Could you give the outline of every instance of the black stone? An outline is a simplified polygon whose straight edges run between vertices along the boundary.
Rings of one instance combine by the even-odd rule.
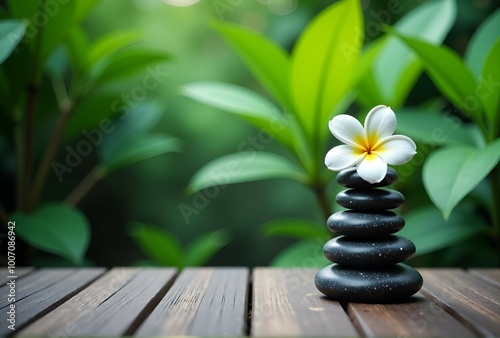
[[[337,203],[343,207],[355,210],[368,210],[373,211],[393,209],[401,205],[404,201],[404,197],[400,192],[389,189],[373,189],[369,190],[359,189],[351,189],[345,190],[337,194],[336,199]]]
[[[366,236],[370,237],[377,236],[385,236],[396,232],[404,228],[405,222],[402,217],[391,211],[367,212],[348,210],[338,212],[330,216],[327,222],[329,229],[336,234],[354,236]]]
[[[381,182],[372,184],[362,179],[357,172],[355,167],[338,172],[337,177],[337,182],[344,187],[353,188],[367,189],[379,187],[384,187],[392,184],[397,181],[398,175],[396,171],[392,168],[388,168],[387,173],[385,177]]]
[[[365,303],[387,303],[403,301],[418,291],[423,284],[423,280],[420,274],[414,269],[406,265],[400,263],[389,267],[378,270],[373,270],[345,267],[338,264],[329,265],[318,272],[315,278],[315,284],[318,290],[332,299],[339,301],[343,301]]]
[[[405,238],[393,235],[380,238],[357,238],[342,236],[333,239],[327,242],[323,249],[324,256],[331,261],[346,266],[372,269],[389,266],[409,259],[415,252],[415,247],[413,243]]]

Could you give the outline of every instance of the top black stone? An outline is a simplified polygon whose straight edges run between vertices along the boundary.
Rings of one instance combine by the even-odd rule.
[[[379,187],[384,187],[392,184],[397,181],[398,175],[396,171],[392,168],[388,167],[387,173],[385,177],[381,182],[372,184],[362,179],[357,172],[355,167],[351,167],[353,168],[346,169],[339,172],[337,176],[337,183],[343,186],[350,188],[367,189]]]

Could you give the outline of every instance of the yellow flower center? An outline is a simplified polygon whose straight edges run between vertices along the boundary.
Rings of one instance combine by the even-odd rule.
[[[377,135],[372,133],[373,134],[369,134],[365,139],[365,135],[359,135],[355,138],[355,142],[359,145],[359,154],[365,153],[370,156],[372,152],[377,150],[377,144],[378,142]]]

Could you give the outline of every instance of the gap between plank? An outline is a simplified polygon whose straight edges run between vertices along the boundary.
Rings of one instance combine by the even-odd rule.
[[[244,332],[246,336],[250,336],[251,334],[252,315],[253,313],[253,269],[249,271],[248,281],[247,296],[247,318],[245,325]]]
[[[489,335],[482,330],[482,325],[477,323],[459,309],[451,305],[445,297],[445,292],[442,288],[440,294],[435,293],[432,289],[432,285],[426,288],[425,281],[424,285],[420,291],[427,299],[438,306],[479,337],[485,336]],[[480,284],[487,285],[492,288],[495,288],[495,286],[471,274],[465,269],[455,269],[451,268],[453,275],[445,277],[445,282],[447,277],[455,280],[461,276],[457,274],[462,273],[466,275],[462,277],[470,277],[476,281],[479,285],[474,287],[480,287]],[[468,286],[464,284],[460,287],[466,288]]]
[[[139,327],[146,319],[153,310],[154,310],[170,289],[180,274],[180,271],[176,269],[176,271],[174,275],[158,292],[144,308],[139,314],[129,327],[124,333],[124,336],[132,336],[137,331]]]
[[[458,312],[447,304],[447,303],[433,295],[433,294],[423,288],[419,291],[425,298],[447,313],[452,317],[458,322],[460,323],[472,332],[478,337],[482,337],[483,335],[470,321],[465,318]]]
[[[82,285],[78,288],[60,298],[59,300],[51,304],[44,309],[35,316],[21,325],[19,328],[16,328],[16,331],[23,329],[30,325],[37,320],[55,309],[60,306],[79,293],[106,273],[106,269],[103,269],[103,271]],[[65,278],[61,278],[56,281],[48,286],[36,292],[40,292],[55,284],[59,281]],[[15,333],[14,331],[11,335],[10,333],[9,336],[13,336]],[[76,268],[75,270],[77,271],[82,269]],[[21,298],[24,299],[29,296]],[[34,271],[39,271],[38,269]]]
[[[367,334],[363,329],[361,324],[357,319],[350,309],[349,304],[348,302],[339,302],[345,312],[353,325],[359,337],[365,337],[368,335]]]

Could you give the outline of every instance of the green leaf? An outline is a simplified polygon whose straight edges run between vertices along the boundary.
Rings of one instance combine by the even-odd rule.
[[[357,83],[365,77],[373,67],[373,64],[376,60],[383,49],[388,40],[388,36],[386,35],[368,44],[363,48],[362,52],[359,56],[358,61],[359,64],[355,71],[355,83]]]
[[[388,40],[388,35],[386,35],[370,43],[364,47],[363,51],[358,60],[358,66],[356,69],[354,84],[355,82],[357,87],[356,96],[356,100],[368,110],[377,104],[384,101],[381,95],[379,86],[375,82],[374,72],[372,71],[374,62],[376,61],[380,53],[383,49]]]
[[[173,152],[179,152],[181,147],[179,139],[161,134],[149,134],[141,135],[139,134],[126,140],[118,146],[117,146],[115,150],[109,154],[109,157],[103,158],[102,165],[106,174],[108,174],[122,167],[168,153]]]
[[[11,16],[17,19],[21,19],[26,18],[31,19],[38,10],[38,1],[27,1],[11,0],[7,0],[9,9]]]
[[[76,5],[74,21],[75,23],[80,24],[88,15],[88,14],[92,9],[98,1],[99,0],[73,0],[76,1]]]
[[[449,115],[444,115],[438,111],[430,110],[426,110],[418,108],[405,108],[397,110],[397,131],[402,134],[410,137],[417,141],[431,145],[459,144],[466,145],[471,145],[475,143],[475,139],[473,129],[478,129],[474,124],[466,124],[456,117]]]
[[[89,56],[88,61],[90,66],[96,63],[103,58],[109,56],[126,47],[139,41],[142,35],[143,34],[135,30],[127,29],[125,30],[113,31],[102,36],[97,39],[92,45],[89,51]]]
[[[321,139],[328,133],[327,123],[333,114],[334,108],[352,87],[356,71],[358,55],[362,46],[363,30],[362,14],[359,1],[353,0],[344,0],[329,7],[318,15],[306,28],[293,49],[290,79],[290,94],[292,98],[298,119],[303,127],[308,139]]]
[[[190,242],[186,247],[184,253],[184,266],[200,266],[204,264],[218,251],[223,247],[229,243],[229,236],[226,230],[216,230],[218,231],[211,232],[207,234],[203,234],[197,237]]]
[[[500,36],[491,48],[487,56],[483,67],[482,76],[481,90],[478,93],[484,104],[487,118],[491,129],[491,136],[494,137],[498,136],[500,125],[500,87],[498,81],[500,78],[500,68],[499,64],[500,56]]]
[[[241,183],[274,178],[285,178],[294,180],[300,182],[304,182],[308,179],[301,170],[294,164],[287,159],[271,153],[259,152],[241,152],[223,156],[207,164],[196,173],[191,180],[188,186],[188,190],[193,193],[212,186],[220,186],[224,187],[229,184]]]
[[[141,250],[149,257],[160,263],[164,266],[173,266],[181,268],[183,264],[182,246],[178,239],[173,235],[161,227],[144,223],[137,222],[133,222],[129,231],[129,233]]]
[[[74,24],[74,18],[75,14],[76,2],[72,1],[61,3],[57,1],[46,2],[46,3],[44,8],[39,8],[39,15],[46,18],[47,22],[44,26],[37,27],[39,30],[38,34],[41,34],[41,49],[40,64],[37,69],[42,69],[45,62],[59,44],[62,43],[69,31]]]
[[[259,128],[275,129],[277,132],[272,133],[274,137],[290,148],[293,148],[293,135],[289,126],[292,121],[287,121],[273,103],[257,93],[246,88],[230,84],[215,82],[198,82],[184,86],[183,91],[183,95],[200,102],[236,115],[242,117],[249,122]]]
[[[416,249],[416,256],[422,255],[460,243],[477,234],[486,231],[488,227],[484,220],[477,217],[471,209],[467,208],[461,208],[451,215],[448,220],[443,220],[442,215],[438,210],[432,207],[426,207],[412,211],[405,215],[406,225],[398,234],[405,237],[414,242]]]
[[[457,147],[443,148],[433,152],[428,158],[424,164],[423,169],[423,181],[426,191],[433,202],[442,212],[446,220],[455,206],[473,189],[479,184],[498,163],[500,159],[500,138],[485,148],[478,149],[467,147]]]
[[[357,94],[356,101],[364,107],[367,112],[375,105],[380,102],[384,102],[380,89],[375,79],[373,72],[367,72],[361,81],[357,84]]]
[[[290,63],[287,52],[280,46],[269,40],[249,30],[234,24],[212,21],[210,26],[221,35],[235,50],[256,78],[274,97],[278,101],[285,107],[291,107],[288,88]]]
[[[62,41],[73,25],[74,14],[76,5],[76,1],[67,1],[63,3],[58,1],[30,1],[8,0],[9,9],[13,17],[20,19],[26,20],[27,26],[25,38],[29,42],[30,48],[40,54],[34,58],[32,57],[30,65],[38,72],[37,76],[40,75],[44,65],[49,56]],[[36,44],[39,40],[39,45]]]
[[[268,237],[277,236],[285,236],[299,238],[318,238],[316,237],[324,238],[327,231],[325,226],[308,220],[292,219],[277,219],[263,224],[263,232],[264,236]]]
[[[88,131],[89,129],[96,128],[101,134],[105,134],[109,132],[114,128],[111,124],[109,127],[103,128],[104,125],[108,126],[110,122],[110,118],[119,113],[114,107],[114,102],[120,101],[115,94],[109,93],[104,94],[96,95],[89,95],[77,105],[66,126],[64,135],[66,139],[71,139],[83,135],[84,131]]]
[[[403,106],[410,92],[414,87],[417,80],[422,72],[422,64],[419,59],[411,64],[406,68],[404,72],[401,76],[397,85],[394,93],[388,104],[394,107],[399,107]]]
[[[332,263],[322,255],[322,248],[327,240],[325,237],[324,242],[317,239],[313,240],[309,239],[298,241],[279,253],[272,261],[269,265],[276,267],[312,268],[322,268]]]
[[[484,64],[492,45],[493,45],[500,35],[500,9],[498,9],[482,22],[472,37],[465,52],[464,58],[465,62],[476,77],[481,76]]]
[[[124,142],[138,134],[148,133],[156,127],[164,115],[165,107],[155,101],[147,101],[134,108],[127,107],[120,117],[113,120],[112,132],[108,133],[98,148],[100,158],[109,158],[112,152]]]
[[[45,66],[45,70],[46,72],[52,80],[56,79],[60,79],[61,83],[67,69],[69,66],[69,57],[66,49],[62,45],[57,48],[53,52],[48,59]]]
[[[65,40],[65,44],[68,51],[73,69],[77,77],[83,75],[84,71],[86,70],[89,63],[88,59],[89,59],[88,51],[89,49],[89,42],[85,32],[82,27],[76,26],[71,29],[68,33]]]
[[[395,37],[389,36],[386,44],[373,65],[373,70],[376,83],[382,95],[382,101],[384,104],[396,107],[395,103],[402,104],[421,73],[422,67],[414,53],[403,43]],[[394,26],[397,31],[407,36],[419,39],[434,44],[440,44],[444,39],[455,22],[456,16],[456,0],[435,0],[423,4],[412,10],[397,22]],[[401,88],[401,85],[405,88],[404,92]]]
[[[9,57],[23,37],[25,32],[26,27],[21,21],[15,20],[2,20],[0,23],[0,65]]]
[[[154,80],[158,82],[164,81],[160,77],[164,76],[164,74],[150,74],[155,72],[155,68],[147,69],[148,66],[168,61],[172,58],[167,53],[159,50],[140,48],[134,47],[136,48],[129,48],[116,53],[106,59],[105,63],[99,63],[99,66],[93,68],[91,76],[91,81],[96,85],[120,80],[140,72],[144,72]]]
[[[198,101],[217,108],[246,117],[268,123],[273,119],[278,119],[281,115],[276,106],[257,93],[243,87],[219,82],[198,82],[184,86],[183,91],[184,95]]]
[[[16,224],[16,233],[29,244],[37,248],[60,256],[67,259],[76,265],[81,264],[88,246],[90,238],[90,228],[88,222],[83,213],[78,210],[63,204],[50,203],[41,206],[31,214],[19,213],[13,213],[12,218]]]
[[[396,35],[417,53],[421,59],[427,72],[435,84],[444,96],[454,104],[465,112],[470,114],[472,119],[479,125],[482,125],[482,107],[466,104],[467,100],[471,97],[475,97],[475,91],[477,83],[469,69],[464,64],[457,53],[445,46],[435,46],[422,41],[410,38],[394,31]]]
[[[2,75],[2,80],[8,85],[6,90],[0,91],[0,97],[3,106],[8,108],[4,111],[16,119],[21,119],[23,109],[12,109],[21,102],[25,102],[26,87],[31,79],[32,81],[32,67],[33,63],[31,52],[32,48],[27,39],[23,39],[17,46],[15,49],[14,55],[5,59],[1,65]],[[25,38],[27,34],[25,33]]]

